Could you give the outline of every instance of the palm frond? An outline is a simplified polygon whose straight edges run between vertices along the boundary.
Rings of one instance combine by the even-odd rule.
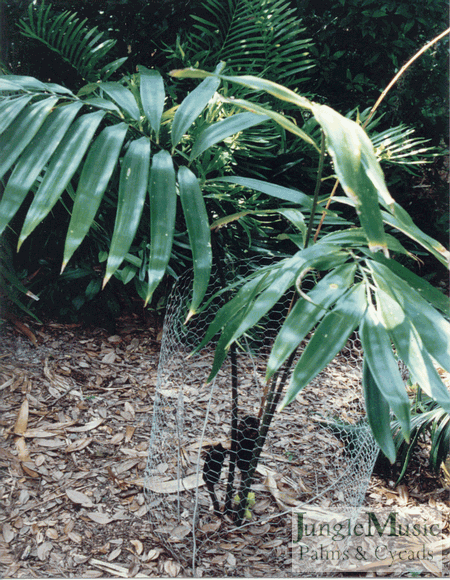
[[[304,37],[305,29],[301,27],[301,21],[293,15],[295,11],[286,0],[229,0],[225,2],[221,0],[205,0],[203,6],[208,14],[208,19],[193,15],[195,23],[186,43],[188,52],[187,56],[192,63],[200,62],[203,67],[212,67],[219,61],[226,61],[228,70],[237,73],[253,74],[282,82],[288,86],[295,81],[296,85],[306,79],[302,75],[315,65],[308,51],[312,45],[311,40]]]
[[[433,158],[441,154],[435,147],[431,147],[427,144],[429,140],[411,137],[415,130],[402,124],[396,127],[390,128],[380,133],[373,135],[371,139],[378,159],[382,162],[405,165],[417,165],[431,162]]]
[[[66,11],[59,14],[53,10],[51,4],[46,5],[44,1],[40,5],[30,4],[28,11],[28,21],[20,20],[18,26],[23,35],[43,43],[49,49],[59,54],[63,60],[75,68],[80,75],[87,81],[106,80],[127,58],[119,59],[108,64],[99,70],[99,63],[116,44],[116,40],[104,38],[105,34],[96,27],[90,29],[85,26],[88,19],[80,20],[76,12]]]

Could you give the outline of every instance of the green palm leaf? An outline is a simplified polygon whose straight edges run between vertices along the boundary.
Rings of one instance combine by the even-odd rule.
[[[36,193],[28,211],[19,237],[18,248],[42,220],[46,217],[68,185],[75,172],[79,166],[86,151],[90,144],[95,132],[104,116],[104,110],[80,116],[70,127],[54,154]]]
[[[20,157],[9,179],[0,204],[0,234],[20,207],[35,181],[57,147],[83,104],[77,102],[56,109],[52,114],[48,115],[41,127],[39,132],[29,144]]]
[[[52,108],[59,100],[55,97],[49,97],[49,98],[39,101],[24,109],[19,114],[4,132],[0,136],[0,179],[10,169],[17,160],[25,148],[30,142],[41,127]],[[0,226],[0,233],[5,228]]]
[[[196,176],[186,167],[181,167],[178,172],[178,180],[180,192],[180,197],[187,227],[193,259],[194,278],[193,287],[193,295],[187,320],[194,314],[202,301],[207,289],[209,283],[212,264],[211,233],[209,227],[207,211],[201,190]]]
[[[166,151],[162,150],[153,157],[149,182],[150,204],[150,233],[151,243],[148,270],[148,284],[145,302],[147,304],[165,273],[170,257],[175,226],[176,210],[176,183],[175,172],[171,155]]]
[[[126,59],[121,59],[103,67],[102,72],[105,76],[101,75],[98,70],[98,64],[115,45],[117,41],[110,39],[104,40],[104,32],[97,33],[98,28],[88,29],[85,25],[88,19],[80,20],[75,12],[65,11],[59,14],[52,10],[51,5],[46,5],[44,1],[37,6],[34,2],[29,5],[28,14],[28,21],[20,20],[18,25],[22,34],[27,37],[41,42],[51,50],[58,53],[64,61],[74,67],[82,77],[89,81],[107,78],[106,73],[112,74]]]
[[[155,70],[150,70],[141,65],[138,65],[140,76],[140,93],[143,110],[158,141],[161,119],[164,107],[165,93],[163,80],[159,72]]]
[[[299,298],[284,322],[274,342],[266,369],[266,382],[273,376],[306,336],[326,313],[331,305],[337,301],[353,282],[356,269],[356,264],[345,264],[338,267],[324,277],[308,294],[308,300],[302,297]]]
[[[280,410],[294,400],[296,396],[344,347],[350,335],[359,324],[367,308],[366,289],[364,283],[358,283],[345,293],[337,302],[333,310],[326,315],[318,326],[296,365],[291,378],[290,384],[281,405]]]
[[[147,137],[143,137],[130,143],[123,160],[120,175],[117,211],[113,234],[103,284],[103,288],[120,265],[128,252],[132,243],[138,227],[143,208],[148,185],[150,161],[150,142]]]
[[[62,269],[63,271],[72,255],[79,246],[90,228],[114,170],[116,169],[119,156],[128,128],[125,122],[105,128],[99,135],[91,147],[81,173],[65,243]]]
[[[24,95],[26,96],[15,97],[11,99],[6,99],[1,103],[0,116],[0,134],[9,126],[22,110],[30,101],[33,98],[32,95]]]
[[[226,61],[228,69],[235,73],[242,72],[275,78],[287,85],[295,80],[296,84],[306,79],[298,76],[313,67],[314,63],[308,52],[312,42],[304,37],[305,29],[301,27],[301,22],[295,15],[295,11],[286,0],[207,0],[202,4],[209,14],[207,19],[194,16],[193,30],[187,35],[186,45],[187,55],[191,62],[201,62],[203,67],[213,67],[219,60]]]

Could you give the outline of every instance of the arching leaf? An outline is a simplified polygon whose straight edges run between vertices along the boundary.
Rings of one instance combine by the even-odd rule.
[[[293,372],[288,390],[280,406],[280,411],[295,399],[297,395],[344,347],[350,335],[360,323],[367,306],[365,284],[359,283],[346,292],[338,301],[332,311],[325,316],[309,341]]]
[[[150,234],[151,242],[148,272],[148,284],[145,302],[147,304],[165,273],[170,257],[174,234],[176,211],[176,185],[175,172],[171,155],[166,151],[162,150],[153,157],[149,181],[150,203]]]
[[[2,133],[14,120],[18,115],[30,101],[33,97],[31,95],[20,96],[20,97],[9,100],[5,100],[1,105],[0,114],[0,133]]]
[[[69,183],[72,177],[80,164],[85,153],[90,144],[95,132],[105,114],[104,110],[80,116],[71,126],[55,152],[41,182],[28,211],[19,237],[18,248],[35,228],[49,213]]]
[[[77,190],[65,244],[62,271],[64,269],[74,252],[80,245],[92,224],[104,193],[118,161],[119,156],[128,127],[125,122],[105,128],[99,135],[92,146],[83,167]]]
[[[47,116],[38,133],[23,152],[14,169],[8,181],[0,203],[0,233],[4,231],[5,227],[14,216],[25,199],[33,184],[61,141],[82,105],[79,101],[57,109]]]
[[[408,442],[410,433],[410,401],[396,361],[393,352],[389,336],[372,304],[370,303],[360,326],[360,335],[366,363],[370,370],[372,379],[376,384],[380,392],[398,419],[404,437]]]
[[[189,128],[198,117],[214,94],[219,86],[220,82],[219,78],[207,78],[185,98],[180,105],[175,114],[172,125],[172,146],[175,148]]]
[[[345,264],[339,266],[320,280],[308,294],[309,301],[300,296],[296,303],[286,318],[273,344],[266,371],[266,381],[270,379],[318,322],[327,312],[328,308],[340,298],[348,289],[353,282],[356,269],[356,264]]]
[[[11,168],[25,148],[29,144],[44,122],[46,118],[59,99],[55,97],[50,97],[31,105],[20,112],[13,122],[0,136],[0,180],[10,168]]]
[[[389,405],[384,397],[372,375],[370,368],[365,359],[363,360],[363,388],[368,421],[375,439],[383,452],[390,462],[394,464],[396,457],[396,450],[391,430]]]
[[[138,69],[140,73],[140,94],[144,113],[148,120],[152,129],[155,133],[158,142],[161,119],[164,108],[165,94],[164,83],[160,73],[155,70],[151,70],[139,64]]]
[[[139,120],[140,118],[139,108],[132,92],[125,87],[115,82],[104,82],[97,85],[107,94],[111,97],[128,116],[135,120]]]
[[[190,161],[192,161],[206,150],[217,143],[239,132],[268,120],[267,115],[262,115],[251,113],[240,113],[242,114],[233,115],[225,119],[219,121],[208,127],[200,133],[196,139],[190,155]]]
[[[146,136],[131,142],[123,159],[120,175],[117,211],[112,239],[103,284],[103,288],[120,265],[128,252],[132,243],[138,227],[142,212],[148,185],[150,162],[150,141]]]
[[[202,301],[207,289],[210,278],[212,263],[211,234],[208,221],[208,216],[202,193],[196,176],[186,167],[181,167],[178,172],[178,180],[180,192],[180,197],[189,237],[193,260],[194,277],[193,286],[193,295],[187,320],[194,314]]]

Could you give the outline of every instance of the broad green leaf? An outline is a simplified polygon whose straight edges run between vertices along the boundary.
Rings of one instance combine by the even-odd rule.
[[[389,405],[380,390],[371,373],[370,368],[364,358],[363,367],[363,388],[368,422],[371,428],[375,439],[382,451],[392,464],[396,461],[396,450],[391,429]]]
[[[287,392],[281,404],[280,411],[294,400],[297,395],[344,347],[350,335],[359,324],[365,312],[367,304],[365,284],[361,282],[354,286],[339,299],[332,311],[325,315],[309,341],[293,372]]]
[[[14,120],[23,109],[29,102],[33,98],[32,95],[26,95],[9,101],[5,101],[5,102],[2,106],[0,113],[0,133],[2,133]]]
[[[404,266],[394,260],[386,258],[378,253],[376,256],[371,255],[371,260],[374,261],[379,262],[390,269],[397,276],[409,284],[409,286],[418,292],[420,296],[429,302],[436,308],[440,310],[445,314],[447,318],[450,317],[450,300],[444,293],[433,286],[423,278],[419,277]]]
[[[46,91],[49,92],[59,94],[67,95],[75,98],[75,94],[67,88],[55,83],[47,83],[45,84],[46,88]]]
[[[217,333],[229,323],[231,319],[237,316],[239,312],[248,307],[251,297],[257,292],[266,287],[275,279],[278,274],[278,268],[272,268],[271,271],[263,270],[259,271],[257,275],[251,277],[239,290],[234,297],[221,307],[215,316],[208,328],[204,338],[194,351],[197,352],[203,348]]]
[[[252,327],[264,316],[295,282],[298,277],[308,268],[325,269],[330,269],[340,264],[342,259],[347,259],[347,255],[340,251],[339,247],[319,243],[297,253],[291,258],[287,259],[278,270],[278,275],[271,285],[264,290],[255,300],[249,309],[247,314],[243,319],[237,330],[228,337],[227,348],[248,330]]]
[[[223,80],[235,83],[245,87],[264,91],[279,99],[298,105],[299,107],[311,109],[313,104],[307,99],[297,94],[291,90],[276,83],[261,78],[248,75],[238,76],[227,76],[192,68],[187,68],[170,71],[170,75],[177,78],[205,78],[215,76]]]
[[[401,306],[407,318],[413,323],[425,347],[433,358],[446,370],[450,372],[450,325],[447,320],[403,280],[399,278],[387,267],[376,262],[368,262],[377,285]]]
[[[260,290],[260,284],[253,284],[246,287],[247,301],[242,304],[242,308],[236,309],[234,314],[231,319],[226,320],[225,327],[217,343],[215,350],[212,368],[209,376],[206,382],[211,382],[215,377],[226,359],[231,345],[229,341],[229,336],[235,334],[249,310],[250,310],[253,300]]]
[[[0,92],[5,92],[16,91],[22,87],[18,86],[13,82],[8,81],[3,75],[0,78]]]
[[[266,215],[281,214],[294,225],[305,235],[306,233],[306,225],[301,211],[295,208],[282,208],[280,209],[267,210],[243,211],[228,215],[218,219],[211,223],[210,229],[214,230],[228,224],[239,220],[248,215]],[[299,246],[303,248],[303,244]]]
[[[16,90],[20,89],[34,92],[38,92],[40,91],[45,92],[49,91],[47,85],[36,79],[34,77],[18,75],[9,75],[1,77],[1,82],[7,84],[14,87],[14,89],[6,88],[3,90]]]
[[[414,381],[418,383],[427,395],[431,397],[450,413],[450,394],[441,379],[434,366],[433,362],[426,349],[414,325],[406,315],[400,304],[380,288],[375,292],[379,308],[382,314],[383,323],[395,345],[398,355],[408,367]]]
[[[104,66],[99,72],[99,76],[102,80],[106,81],[115,71],[119,69],[122,64],[128,60],[128,57],[122,57],[111,62]]]
[[[144,113],[152,129],[155,133],[157,140],[159,134],[161,119],[164,108],[165,95],[164,84],[161,74],[157,71],[148,69],[142,65],[138,65],[138,69],[140,73],[140,94]]]
[[[205,294],[209,283],[211,271],[212,263],[211,234],[209,226],[208,216],[204,200],[197,178],[187,167],[180,167],[178,174],[178,181],[180,192],[180,197],[187,228],[190,242],[193,259],[194,278],[193,287],[193,295],[187,320],[195,313]]]
[[[172,132],[171,136],[173,149],[175,148],[189,128],[199,116],[215,93],[220,83],[219,78],[207,78],[189,94],[182,102],[176,111],[172,125]]]
[[[120,109],[116,104],[109,100],[103,98],[97,97],[91,97],[93,98],[83,100],[84,104],[95,106],[93,107],[104,109],[104,110],[117,112],[122,118],[123,116]],[[95,87],[98,87],[97,83]]]
[[[356,211],[367,238],[369,247],[373,252],[381,250],[388,257],[388,251],[378,199],[378,195],[383,196],[390,196],[383,179],[379,165],[374,153],[372,143],[362,128],[353,121],[341,115],[329,107],[322,105],[314,105],[313,113],[325,133],[327,149],[333,160],[336,173],[347,196],[354,201]]]
[[[426,249],[431,253],[443,264],[448,268],[450,257],[450,252],[440,243],[420,230],[414,223],[408,213],[403,208],[395,203],[393,205],[394,211],[390,213],[382,211],[382,218],[385,223],[400,231]]]
[[[71,126],[56,150],[45,173],[28,211],[19,237],[18,248],[36,227],[49,213],[70,181],[81,162],[99,124],[105,115],[102,110],[79,117]]]
[[[104,129],[96,139],[89,152],[80,177],[65,243],[62,269],[63,271],[72,255],[82,242],[92,224],[104,193],[117,164],[119,156],[128,127],[124,122]]]
[[[136,233],[142,213],[148,185],[150,162],[150,141],[146,136],[131,142],[127,150],[122,163],[120,175],[116,219],[103,283],[103,288],[123,261],[130,248]]]
[[[219,121],[208,127],[201,132],[196,139],[190,155],[190,162],[191,162],[209,148],[219,142],[237,133],[266,121],[269,117],[263,115],[251,113],[240,113],[242,114],[233,115],[225,119]]]
[[[302,205],[308,208],[312,207],[312,198],[300,191],[288,188],[260,180],[256,179],[236,176],[227,176],[225,177],[215,178],[207,181],[213,183],[220,182],[231,183],[266,194],[272,197],[283,200]]]
[[[335,242],[341,245],[358,246],[362,246],[367,245],[367,238],[363,229],[361,228],[353,228],[349,229],[333,232],[322,237],[321,240],[326,243],[331,243]],[[394,252],[407,255],[411,255],[395,237],[385,234],[387,247]]]
[[[127,115],[135,120],[139,120],[140,118],[139,108],[132,92],[122,85],[115,82],[103,82],[98,85],[108,96],[112,98]]]
[[[353,282],[357,264],[345,264],[338,267],[321,279],[308,294],[309,301],[300,297],[286,318],[274,342],[266,370],[266,382],[272,377],[317,323],[327,312],[328,308],[342,296]]]
[[[8,127],[0,136],[0,180],[12,166],[25,148],[30,142],[41,127],[51,110],[56,104],[58,100],[55,96],[39,101],[24,109],[20,113]]]
[[[320,152],[320,148],[310,136],[293,122],[291,121],[284,115],[262,106],[256,104],[252,102],[241,99],[227,99],[223,98],[223,101],[233,105],[241,107],[253,113],[268,117],[285,129],[303,140],[313,146],[316,150]]]
[[[275,212],[283,216],[289,221],[299,230],[300,230],[303,236],[303,244],[304,246],[307,229],[304,219],[304,217],[301,211],[295,208],[281,208]]]
[[[359,329],[364,355],[364,359],[370,370],[373,379],[382,395],[389,405],[399,422],[405,439],[409,442],[410,428],[410,402],[392,348],[389,336],[372,304],[369,305]]]
[[[170,257],[174,233],[177,201],[175,172],[171,155],[166,151],[162,150],[153,157],[149,181],[150,203],[150,235],[151,241],[148,271],[148,285],[145,304],[149,302],[156,288],[164,276]]]
[[[38,176],[58,146],[82,105],[81,103],[77,102],[55,109],[45,120],[41,127],[39,132],[28,145],[17,162],[4,191],[0,204],[0,232],[1,234],[20,207]]]

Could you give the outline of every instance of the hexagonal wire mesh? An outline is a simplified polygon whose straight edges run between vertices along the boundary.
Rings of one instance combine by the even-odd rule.
[[[239,420],[236,472],[234,477],[229,476],[231,440],[231,395],[230,360],[226,361],[213,383],[207,384],[214,354],[214,340],[194,356],[190,356],[193,348],[199,344],[219,307],[226,302],[223,293],[212,300],[207,309],[184,325],[192,293],[192,273],[187,271],[176,283],[169,298],[163,332],[153,413],[148,461],[144,487],[153,532],[176,558],[186,564],[191,557],[194,570],[213,542],[227,542],[231,536],[245,541],[238,551],[245,571],[244,560],[254,557],[254,550],[261,545],[273,546],[268,558],[272,567],[276,561],[289,562],[292,508],[310,504],[356,510],[361,505],[379,450],[364,419],[365,413],[361,390],[362,353],[357,334],[353,335],[344,349],[283,412],[275,414],[259,460],[252,488],[255,497],[246,513],[251,520],[238,528],[230,515],[221,519],[217,515],[226,501],[226,491],[233,490],[229,511],[235,510],[242,474],[248,467],[259,423],[258,416],[263,395],[265,367],[272,343],[292,301],[292,291],[284,296],[270,313],[248,332],[237,348]],[[262,264],[252,262],[227,269],[227,282],[238,281]],[[221,288],[218,279],[208,292],[207,300]],[[250,530],[256,539],[250,543],[243,540]],[[306,342],[298,348],[297,359],[304,348]]]

